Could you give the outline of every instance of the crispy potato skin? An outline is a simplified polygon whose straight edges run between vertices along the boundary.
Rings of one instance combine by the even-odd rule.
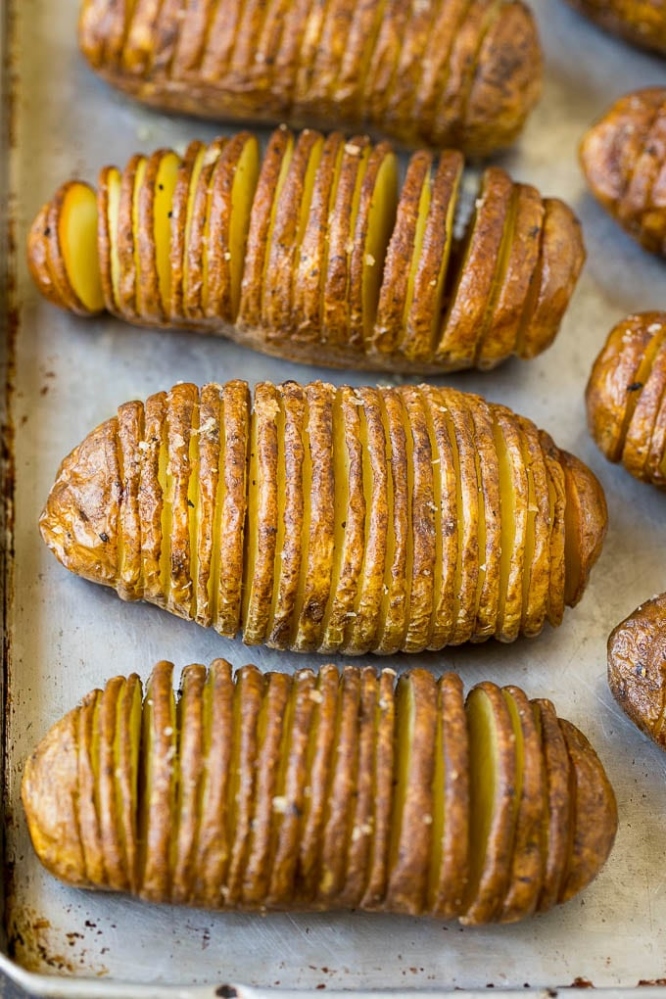
[[[631,316],[619,323],[612,331],[594,363],[586,389],[588,424],[592,436],[604,455],[612,462],[619,462],[638,479],[664,489],[666,483],[666,313],[651,312]]]
[[[666,676],[663,668],[666,657],[666,593],[652,598],[640,606],[613,630],[608,639],[608,680],[611,691],[619,704],[634,724],[662,748],[666,749],[665,709],[666,701]]]
[[[172,155],[160,150],[147,160],[134,155],[123,172],[109,166],[101,171],[97,196],[97,243],[102,281],[94,300],[116,316],[142,327],[184,329],[223,336],[272,356],[332,367],[433,374],[472,368],[488,370],[514,356],[531,359],[548,348],[556,336],[586,259],[581,227],[572,210],[558,199],[546,198],[530,185],[514,183],[503,169],[491,166],[482,176],[476,206],[460,238],[454,230],[465,160],[458,151],[447,150],[438,158],[423,149],[413,155],[401,188],[395,155],[388,143],[373,145],[362,135],[346,141],[339,132],[324,137],[307,129],[297,137],[282,127],[272,135],[257,174],[240,166],[249,149],[259,158],[257,138],[245,132],[204,146],[194,141],[180,160],[167,220],[158,213],[157,175],[161,162]],[[84,308],[75,295],[59,241],[53,237],[66,204],[81,182],[69,181],[38,214],[28,236],[28,261],[36,285],[49,301],[80,313]],[[232,240],[233,221],[241,217],[242,240]],[[169,252],[158,275],[158,261],[168,239]]]
[[[533,17],[521,0],[476,0],[461,7],[459,0],[428,0],[418,7],[396,3],[335,1],[323,7],[312,0],[290,0],[277,12],[268,5],[243,4],[241,0],[224,0],[218,5],[197,4],[195,0],[169,5],[149,15],[147,5],[140,5],[127,17],[127,6],[96,0],[83,0],[79,26],[80,48],[93,69],[111,84],[154,107],[217,119],[326,128],[333,119],[350,132],[360,128],[396,139],[405,146],[457,147],[474,156],[485,156],[514,142],[541,92],[542,53]],[[124,40],[120,49],[114,43],[116,37]]]
[[[590,470],[527,420],[471,394],[430,386],[354,389],[315,382],[305,386],[259,383],[252,398],[247,383],[236,381],[223,386],[180,384],[145,401],[121,406],[117,415],[94,430],[62,463],[39,523],[43,538],[63,565],[88,579],[114,587],[124,600],[143,599],[233,638],[241,630],[247,643],[305,652],[380,653],[415,652],[494,637],[502,641],[539,634],[545,623],[560,625],[565,604],[573,607],[582,595],[605,536],[607,516],[603,490]]]
[[[610,853],[618,823],[614,794],[594,750],[574,726],[558,717],[549,702],[530,702],[522,692],[484,682],[465,698],[459,678],[451,673],[437,679],[424,668],[406,672],[397,683],[393,670],[324,665],[317,675],[307,668],[291,675],[242,666],[234,676],[227,662],[216,659],[207,670],[198,664],[184,668],[178,696],[173,694],[173,665],[163,660],[154,667],[133,729],[128,712],[112,710],[140,682],[136,676],[112,678],[104,691],[94,691],[49,731],[25,764],[22,797],[32,841],[40,860],[57,878],[76,886],[127,892],[146,900],[228,910],[330,911],[350,908],[458,919],[465,924],[516,921],[573,896],[597,875]],[[520,699],[530,734],[518,752],[502,707],[509,692]],[[473,734],[469,698],[488,697],[498,726]],[[494,822],[485,832],[473,829],[481,793],[493,796]],[[561,796],[550,796],[553,732],[561,750]],[[494,739],[500,741],[493,781],[486,791],[480,790]],[[546,738],[531,718],[540,703],[548,708],[551,730]],[[562,888],[537,902],[547,872]],[[114,795],[114,783],[128,792],[125,799]],[[90,718],[90,706],[108,704]],[[541,776],[523,783],[522,772]],[[475,880],[468,879],[472,851]],[[550,828],[547,844],[538,831]],[[518,777],[524,791],[517,803]]]
[[[651,87],[625,96],[619,99],[585,135],[580,146],[580,161],[592,193],[615,220],[649,252],[666,256],[666,183],[664,169],[666,162],[666,87]]]
[[[635,45],[666,54],[666,0],[569,0],[570,4],[604,29],[620,36]]]

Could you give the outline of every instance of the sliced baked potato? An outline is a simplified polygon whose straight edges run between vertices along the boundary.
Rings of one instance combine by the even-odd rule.
[[[59,878],[75,886],[126,891],[152,902],[168,902],[230,910],[313,910],[356,909],[460,919],[463,923],[513,922],[573,897],[595,877],[610,854],[618,822],[615,797],[600,761],[581,732],[557,716],[550,702],[530,702],[520,690],[482,683],[464,699],[461,680],[451,673],[438,680],[424,668],[406,672],[396,683],[394,671],[354,667],[263,674],[252,665],[233,673],[228,663],[216,659],[207,670],[199,664],[184,668],[177,698],[172,689],[172,663],[160,662],[153,671],[141,706],[139,677],[116,677],[54,725],[25,764],[21,793],[33,844],[42,863]],[[552,739],[558,740],[557,782],[553,781]],[[540,710],[550,721],[541,728],[534,722]],[[90,705],[102,705],[90,723]],[[114,710],[119,700],[132,710]]]
[[[663,665],[666,660],[666,594],[661,594],[646,601],[613,630],[608,641],[608,680],[610,688],[618,703],[634,723],[663,749],[666,749],[666,679]]]
[[[541,92],[542,54],[534,19],[528,7],[519,0],[425,0],[417,5],[396,0],[330,0],[326,5],[310,0],[273,0],[263,4],[229,0],[214,3],[188,0],[178,3],[117,3],[112,0],[82,0],[79,30],[81,50],[93,69],[114,86],[155,107],[223,120],[328,128],[333,121],[348,131],[361,130],[394,138],[405,146],[457,147],[474,156],[485,156],[514,142]]]
[[[132,323],[157,328],[177,327],[226,336],[250,347],[287,359],[344,368],[436,373],[474,367],[488,370],[513,355],[528,359],[548,348],[557,333],[586,257],[579,224],[570,209],[557,199],[543,198],[533,187],[515,183],[497,166],[485,171],[470,219],[461,220],[463,160],[459,152],[445,151],[438,160],[426,150],[414,153],[400,188],[396,155],[386,143],[372,145],[364,135],[349,139],[306,131],[297,136],[282,128],[271,137],[262,159],[257,139],[246,132],[210,144],[192,143],[182,158],[167,149],[132,158],[123,172],[112,166],[102,170],[97,192],[81,181],[68,181],[40,211],[28,236],[28,259],[35,282],[48,300],[84,316],[106,310]]]
[[[245,642],[304,652],[415,652],[494,637],[504,641],[539,634],[546,621],[558,626],[565,607],[579,601],[607,531],[604,493],[592,472],[527,420],[476,396],[430,385],[356,389],[320,383],[257,384],[252,398],[247,383],[236,381],[222,386],[181,384],[141,402],[130,402],[94,431],[63,461],[40,520],[43,538],[64,566],[84,577],[115,588],[123,600],[143,599],[231,637],[242,631]]]
[[[604,29],[620,36],[635,45],[655,51],[663,55],[666,55],[666,0],[569,0],[570,4]]]

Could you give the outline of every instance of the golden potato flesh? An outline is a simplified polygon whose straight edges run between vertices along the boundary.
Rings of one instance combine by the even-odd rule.
[[[230,910],[314,910],[355,909],[459,919],[468,924],[515,921],[571,897],[599,873],[611,849],[617,824],[615,798],[599,760],[582,733],[548,707],[548,735],[536,721],[540,709],[519,690],[482,682],[464,699],[461,681],[452,673],[437,679],[424,668],[405,673],[396,684],[394,671],[352,667],[263,674],[254,666],[241,667],[234,676],[228,663],[216,659],[207,670],[199,664],[184,668],[177,698],[172,691],[173,664],[163,661],[154,668],[141,706],[139,677],[116,677],[55,725],[26,762],[21,794],[35,851],[51,872],[72,885],[129,892],[144,899]],[[115,770],[106,767],[112,746],[127,748],[115,756]],[[553,767],[567,779],[553,788]],[[556,735],[560,758],[549,747]]]
[[[603,490],[592,473],[527,420],[471,394],[427,386],[352,389],[316,382],[308,385],[259,383],[252,398],[247,385],[239,381],[200,389],[188,383],[119,408],[117,416],[98,427],[63,462],[39,523],[45,541],[65,566],[88,579],[114,587],[124,600],[142,599],[231,637],[242,631],[245,642],[304,652],[376,653],[415,652],[494,637],[507,642],[561,622],[564,608],[579,601],[607,529]]]
[[[612,462],[619,462],[638,479],[662,488],[666,487],[666,313],[653,312],[630,316],[611,331],[605,344],[595,361],[587,384],[586,395],[588,423],[592,436],[604,455]]]
[[[464,166],[460,152],[445,151],[438,160],[423,149],[413,155],[401,186],[396,155],[386,142],[373,145],[365,135],[346,140],[337,132],[325,137],[308,129],[296,136],[283,128],[273,134],[262,157],[257,138],[245,132],[204,145],[194,141],[182,157],[167,149],[133,157],[123,171],[108,166],[101,171],[97,193],[81,181],[68,181],[36,216],[28,240],[29,265],[39,289],[52,302],[86,316],[105,309],[130,322],[149,327],[179,327],[226,336],[263,352],[295,360],[331,366],[435,373],[474,367],[488,370],[513,355],[532,358],[553,342],[586,256],[579,225],[571,210],[559,200],[544,198],[531,186],[514,183],[501,168],[492,167],[482,176],[478,206],[460,241],[454,232]]]
[[[419,5],[333,0],[323,6],[313,0],[286,0],[282,3],[246,4],[239,0],[222,0],[218,3],[127,3],[119,6],[111,0],[82,0],[79,28],[80,48],[94,70],[111,84],[156,107],[222,120],[268,123],[310,124],[323,129],[338,121],[349,132],[361,129],[395,138],[404,146],[457,147],[478,158],[514,142],[541,92],[542,53],[533,16],[521,0],[473,0],[426,0]]]

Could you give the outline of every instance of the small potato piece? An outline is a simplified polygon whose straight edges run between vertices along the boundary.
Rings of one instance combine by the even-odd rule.
[[[50,302],[85,316],[106,310],[144,327],[180,328],[227,337],[270,355],[333,367],[435,374],[470,367],[489,369],[514,355],[530,359],[545,350],[556,336],[586,256],[579,225],[567,205],[516,183],[499,167],[490,167],[480,179],[479,207],[463,235],[464,253],[459,251],[453,228],[462,193],[463,157],[458,151],[443,152],[438,164],[432,151],[414,152],[401,186],[396,156],[387,142],[373,144],[363,134],[347,141],[337,132],[327,137],[308,129],[295,136],[282,126],[271,137],[261,162],[257,138],[245,132],[204,145],[194,141],[182,158],[168,149],[132,157],[123,172],[111,166],[101,170],[98,195],[83,181],[68,181],[38,213],[28,236],[28,262],[37,287]]]
[[[219,0],[205,4],[197,0],[141,0],[119,4],[112,0],[82,0],[79,33],[80,48],[93,69],[111,84],[154,107],[223,120],[269,123],[311,124],[324,129],[334,120],[349,132],[364,129],[396,139],[404,146],[457,147],[478,158],[514,143],[541,93],[542,55],[534,17],[522,0],[477,0],[461,5],[460,0],[426,0],[419,4],[379,0],[320,2],[313,0]]]
[[[434,651],[448,644],[536,635],[547,621],[559,625],[563,606],[579,601],[605,536],[607,514],[603,491],[592,472],[522,417],[474,396],[443,388],[412,386],[359,390],[317,382],[305,386],[257,384],[253,400],[245,382],[197,387],[188,383],[120,408],[118,416],[99,426],[63,461],[40,521],[43,538],[67,569],[116,589],[124,600],[143,599],[233,638],[240,630],[246,642],[302,652],[382,653]]]
[[[666,256],[666,87],[651,87],[622,97],[586,133],[580,147],[581,164],[592,193],[615,220],[649,252]],[[663,37],[666,43],[666,24]]]
[[[666,399],[666,313],[652,312],[630,316],[614,327],[593,365],[586,391],[588,425],[592,436],[604,455],[612,462],[621,462],[628,471],[637,478],[662,488],[666,488],[666,445],[663,410]]]
[[[663,669],[666,658],[666,594],[661,594],[645,602],[614,629],[608,640],[608,680],[610,688],[618,703],[633,722],[662,748],[666,750],[666,676]]]
[[[666,0],[569,0],[570,4],[604,29],[622,37],[633,44],[666,55]]]
[[[571,897],[596,875],[608,856],[618,824],[614,796],[602,767],[584,735],[550,709],[551,729],[558,733],[567,780],[557,788],[561,799],[543,793],[543,777],[552,765],[531,712],[537,708],[520,690],[481,683],[464,699],[460,677],[449,673],[436,680],[425,668],[404,673],[398,681],[393,670],[322,665],[317,678],[310,669],[264,675],[254,666],[242,666],[234,675],[227,663],[217,659],[208,670],[197,664],[184,668],[178,696],[171,689],[172,664],[162,661],[153,670],[142,705],[138,678],[114,677],[103,691],[95,691],[48,732],[25,766],[21,793],[35,850],[47,868],[68,884],[123,891],[148,900],[228,910],[332,911],[350,908],[458,919],[465,923],[514,921],[532,914],[542,868],[561,889],[559,900]],[[125,769],[129,794],[125,801],[105,793],[115,776],[104,766],[107,747],[123,744],[128,736],[136,742],[136,764]],[[126,819],[138,835],[138,856],[108,845],[100,830],[120,830]],[[95,711],[97,705],[112,706],[127,691],[133,710]],[[81,768],[85,756],[97,765]],[[103,839],[104,863],[98,862]]]

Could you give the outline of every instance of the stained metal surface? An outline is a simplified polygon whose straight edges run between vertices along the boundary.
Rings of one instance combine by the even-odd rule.
[[[562,714],[580,726],[598,749],[618,793],[621,826],[614,854],[601,876],[581,897],[547,916],[515,926],[473,930],[433,921],[358,914],[248,916],[139,905],[124,898],[76,891],[57,884],[40,868],[31,850],[18,796],[23,761],[49,726],[92,688],[117,673],[135,670],[145,677],[156,659],[170,658],[179,666],[224,655],[233,663],[287,669],[324,660],[246,648],[147,606],[122,604],[114,594],[77,579],[58,565],[37,536],[37,518],[61,458],[121,403],[187,380],[325,378],[361,385],[368,376],[307,368],[263,357],[226,342],[196,335],[138,331],[109,318],[76,320],[44,303],[31,284],[24,261],[25,231],[43,201],[68,177],[91,179],[105,162],[125,163],[130,153],[215,135],[211,125],[149,113],[115,94],[90,74],[75,49],[76,0],[8,0],[15,20],[8,72],[14,104],[12,140],[0,151],[9,173],[11,221],[16,230],[17,316],[6,297],[3,312],[10,352],[11,432],[5,435],[15,466],[15,520],[8,552],[6,792],[7,955],[0,963],[17,982],[1,994],[16,996],[16,987],[47,996],[214,997],[223,982],[245,982],[249,999],[266,989],[451,990],[553,989],[590,984],[624,993],[642,983],[666,985],[666,757],[639,734],[616,707],[605,683],[605,642],[610,629],[647,597],[666,588],[664,497],[603,461],[584,427],[583,390],[591,364],[612,324],[633,309],[666,308],[665,265],[636,248],[586,195],[574,152],[583,130],[615,97],[635,87],[666,82],[665,63],[624,47],[585,24],[558,0],[534,0],[548,59],[545,95],[518,148],[501,161],[516,177],[570,201],[584,223],[590,260],[555,347],[534,362],[509,364],[496,373],[441,379],[511,406],[530,417],[593,467],[607,490],[612,529],[583,604],[536,640],[381,661],[385,665],[460,669],[467,686],[483,678],[521,685],[529,695],[551,697]]]

